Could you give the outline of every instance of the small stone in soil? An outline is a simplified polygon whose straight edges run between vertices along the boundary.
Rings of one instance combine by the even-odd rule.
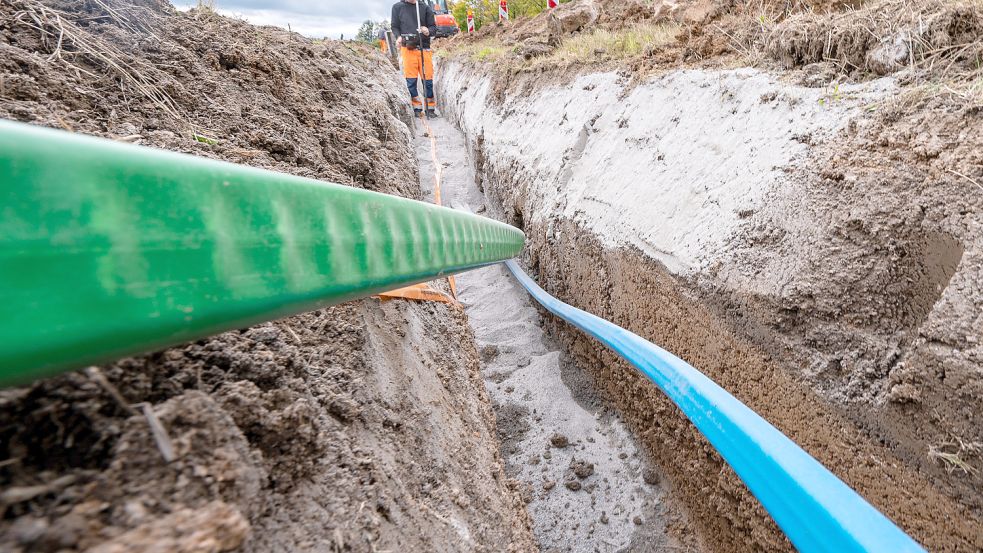
[[[559,448],[564,448],[568,446],[569,442],[568,438],[564,435],[556,433],[551,436],[550,440],[550,444],[554,447]]]
[[[523,482],[519,487],[519,493],[520,497],[524,503],[528,504],[533,501],[533,488],[531,484]]]
[[[602,513],[600,518],[600,522],[605,525],[609,523],[609,518],[604,511]]]
[[[632,520],[632,522],[636,525],[640,525],[642,524],[642,520],[640,516],[635,516]]]
[[[552,480],[547,480],[549,481],[544,482],[542,486],[544,490],[548,491],[554,488],[556,484],[556,482]]]
[[[565,486],[572,491],[579,491],[581,488],[581,483],[577,480],[569,480],[564,482]]]
[[[642,472],[643,481],[649,485],[656,485],[660,482],[660,478],[658,473],[654,470],[650,468],[645,468]]]
[[[618,458],[623,460],[627,458],[628,457],[627,453],[623,452],[621,452],[620,454],[619,452]]]
[[[499,353],[499,349],[497,345],[485,345],[480,348],[480,356],[482,361],[487,362],[491,360],[496,357]]]

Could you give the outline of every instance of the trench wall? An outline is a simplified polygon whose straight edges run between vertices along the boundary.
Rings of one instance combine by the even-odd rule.
[[[853,410],[791,368],[787,358],[747,331],[757,327],[735,323],[732,314],[734,290],[742,291],[742,282],[707,279],[733,264],[733,236],[742,234],[753,214],[772,204],[791,171],[808,163],[811,146],[840,134],[865,97],[875,97],[891,87],[885,81],[853,91],[857,102],[820,110],[822,91],[783,85],[773,77],[752,71],[670,73],[633,89],[626,89],[615,74],[587,75],[563,86],[524,86],[536,94],[493,101],[490,80],[480,69],[445,61],[438,84],[444,112],[458,123],[466,135],[480,184],[509,222],[523,227],[529,239],[525,260],[545,289],[564,301],[608,319],[668,349],[695,366],[769,420],[931,550],[973,550],[983,546],[971,508],[870,430]],[[731,470],[654,385],[596,343],[547,314],[547,327],[597,380],[606,398],[619,410],[666,476],[676,499],[688,509],[703,542],[715,551],[792,549],[789,543]],[[754,309],[769,310],[763,299]]]

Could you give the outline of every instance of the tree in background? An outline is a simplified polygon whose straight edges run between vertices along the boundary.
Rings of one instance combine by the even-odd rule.
[[[375,24],[370,20],[365,20],[360,27],[355,36],[355,40],[364,42],[374,44],[376,40],[375,35]]]
[[[475,30],[479,29],[483,24],[497,22],[499,15],[499,0],[458,0],[450,3],[450,10],[462,32],[467,32],[467,12],[470,7],[474,12]],[[529,17],[536,15],[547,9],[547,0],[508,0],[510,18]],[[571,0],[560,0],[562,4]]]

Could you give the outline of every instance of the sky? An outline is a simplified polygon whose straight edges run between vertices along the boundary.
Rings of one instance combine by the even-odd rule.
[[[353,38],[359,27],[365,20],[380,21],[389,19],[392,6],[396,0],[215,0],[216,8],[222,15],[241,17],[254,24],[261,25],[272,25],[285,28],[289,25],[292,30],[313,38],[339,38],[342,33],[347,38]],[[174,5],[180,9],[190,8],[197,4],[197,0],[171,0]]]

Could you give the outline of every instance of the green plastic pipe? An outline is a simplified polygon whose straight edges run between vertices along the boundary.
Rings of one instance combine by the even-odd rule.
[[[0,387],[180,343],[501,261],[516,256],[525,241],[521,231],[499,222],[417,201],[196,157],[0,120]]]

